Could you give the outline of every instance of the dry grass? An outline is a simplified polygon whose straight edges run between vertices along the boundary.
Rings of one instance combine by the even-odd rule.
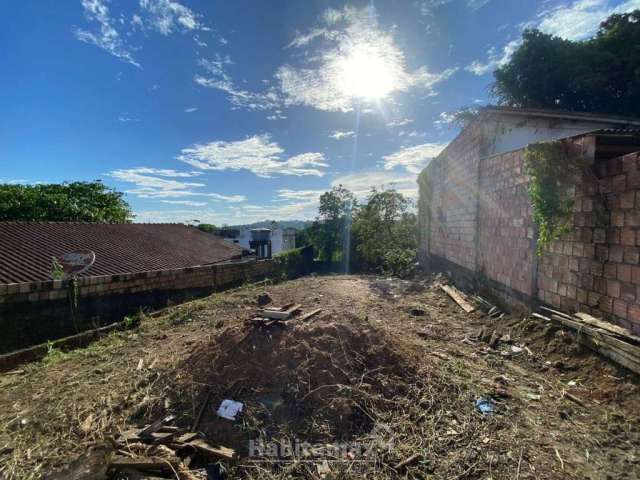
[[[320,460],[286,462],[246,457],[248,439],[260,438],[286,445],[298,440],[320,443],[347,441],[378,446],[370,457],[356,455],[329,458],[327,478],[639,478],[638,381],[575,347],[568,336],[513,317],[494,322],[464,313],[428,281],[404,282],[368,277],[311,277],[267,287],[277,305],[296,301],[309,309],[322,307],[324,312],[310,323],[281,330],[249,331],[244,323],[255,308],[255,296],[266,288],[247,287],[169,309],[155,319],[144,316],[138,330],[113,334],[85,349],[68,353],[52,352],[44,362],[24,367],[24,373],[0,376],[0,452],[0,470],[6,479],[39,478],[134,425],[141,425],[170,412],[178,417],[177,424],[190,426],[207,394],[212,402],[199,427],[211,441],[235,447],[242,455],[238,463],[226,465],[231,478],[319,478]],[[529,346],[534,354],[507,355],[467,340],[482,326],[496,329]],[[247,407],[238,425],[216,418],[214,410],[220,399],[230,397],[244,402]],[[473,405],[480,396],[496,398],[496,415],[484,416]],[[563,390],[572,390],[585,407],[563,397]],[[276,407],[264,400],[266,395],[275,395]],[[568,381],[578,379],[576,387],[568,387]],[[395,468],[409,458],[411,463]]]

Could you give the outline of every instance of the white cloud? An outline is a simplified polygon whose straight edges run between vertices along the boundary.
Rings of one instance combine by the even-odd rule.
[[[184,110],[186,114],[187,113],[192,113],[198,110],[198,108],[196,107],[189,107]]]
[[[398,136],[401,137],[413,138],[424,137],[426,136],[426,132],[419,132],[415,130],[411,131],[403,131],[405,130],[398,132]]]
[[[112,170],[108,175],[120,181],[134,184],[135,188],[126,191],[141,198],[155,199],[160,198],[177,198],[193,196],[207,197],[216,200],[233,203],[245,201],[246,197],[239,195],[226,196],[216,193],[197,191],[198,188],[205,187],[204,183],[175,180],[175,178],[187,178],[201,175],[201,172],[181,172],[169,169],[159,169],[148,167],[134,167],[136,168]]]
[[[353,193],[358,199],[363,200],[370,194],[373,187],[380,189],[394,189],[406,196],[413,199],[417,197],[417,181],[415,175],[402,172],[390,171],[371,170],[369,171],[360,171],[347,174],[337,177],[332,181],[331,186],[335,186],[342,185]]]
[[[287,116],[283,114],[284,113],[280,110],[276,110],[272,115],[268,115],[266,118],[271,121],[288,119],[287,118]]]
[[[289,46],[293,48],[311,48],[312,44],[320,43],[320,47],[307,57],[307,65],[300,67],[285,65],[279,68],[275,76],[278,80],[286,105],[303,105],[326,111],[351,111],[356,103],[360,103],[364,100],[358,96],[356,85],[349,85],[345,79],[344,70],[349,63],[358,59],[374,59],[375,67],[384,73],[384,89],[387,94],[417,90],[433,95],[435,85],[449,78],[457,70],[452,68],[439,73],[430,73],[424,65],[411,72],[406,65],[404,54],[395,43],[392,34],[383,30],[378,23],[377,14],[373,7],[358,9],[347,7],[340,11],[331,9],[326,11],[321,20],[321,26],[315,28],[306,33],[298,33]]]
[[[611,2],[607,0],[577,0],[570,4],[557,7],[541,14],[541,20],[538,27],[541,31],[571,40],[582,40],[593,36],[597,31],[601,22],[614,13],[626,13],[640,8],[640,0],[627,0],[616,6],[611,6]]]
[[[274,175],[286,175],[303,176],[308,175],[323,176],[325,172],[321,169],[327,167],[323,154],[319,153],[303,153],[284,160],[282,158],[284,151],[277,143],[272,141],[268,134],[252,136],[243,140],[229,142],[223,141],[216,141],[205,144],[197,144],[182,150],[177,159],[199,169],[206,170],[227,170],[234,171],[247,170],[263,178],[268,178]]]
[[[164,36],[171,34],[176,28],[180,28],[184,30],[193,30],[199,28],[198,16],[189,8],[175,1],[169,0],[140,0],[140,7],[146,15],[149,24]]]
[[[305,203],[317,203],[321,194],[325,192],[325,190],[301,190],[281,189],[277,191],[279,199],[284,200],[293,200]]]
[[[257,93],[251,92],[237,87],[232,78],[226,70],[227,66],[233,64],[229,57],[223,57],[216,55],[215,59],[200,59],[199,64],[205,71],[205,74],[196,74],[194,77],[194,82],[203,87],[219,90],[227,94],[231,104],[238,108],[245,108],[251,110],[265,110],[277,108],[281,105],[281,100],[277,92],[272,89],[265,92]]]
[[[385,170],[391,170],[397,167],[400,167],[411,173],[417,174],[435,157],[447,146],[443,143],[427,143],[423,144],[404,148],[392,154],[383,157]]]
[[[187,200],[160,200],[161,203],[176,205],[180,205],[198,207],[202,207],[207,205],[206,202],[198,202]]]
[[[626,13],[640,8],[640,0],[627,0],[614,7],[609,0],[576,0],[557,7],[541,12],[536,20],[526,22],[520,25],[521,28],[536,28],[544,32],[569,40],[582,40],[592,37],[597,31],[601,22],[614,13]],[[479,76],[491,73],[508,62],[513,54],[521,44],[521,39],[509,41],[501,50],[492,45],[487,53],[487,61],[475,60],[464,69]]]
[[[435,9],[452,3],[456,0],[415,0],[414,4],[418,9],[422,16],[429,16],[433,15]],[[488,4],[490,0],[467,0],[466,3],[468,7],[472,10],[477,10],[483,7]]]
[[[114,22],[110,16],[108,7],[103,0],[82,0],[82,4],[85,16],[90,22],[96,22],[99,26],[98,30],[94,31],[90,31],[82,29],[76,29],[74,33],[77,39],[83,42],[94,45],[106,51],[115,57],[121,60],[140,68],[140,64],[135,60],[119,33],[113,25]]]
[[[521,39],[509,41],[501,50],[497,50],[493,46],[489,48],[488,54],[488,60],[484,62],[477,60],[466,66],[465,70],[469,71],[479,76],[491,73],[498,68],[506,64],[514,53],[522,43]]]
[[[413,122],[413,120],[412,119],[404,118],[405,119],[401,119],[393,121],[388,122],[386,125],[391,128],[405,126]]]
[[[340,140],[344,138],[349,138],[355,136],[355,131],[350,130],[346,131],[343,131],[335,130],[328,136],[336,140]]]
[[[445,126],[450,125],[455,121],[456,117],[457,116],[453,113],[447,112],[441,112],[438,117],[438,119],[434,121],[434,123],[438,129],[442,129]]]
[[[140,120],[129,113],[127,112],[122,113],[118,118],[119,121],[124,123],[133,122],[137,122]]]

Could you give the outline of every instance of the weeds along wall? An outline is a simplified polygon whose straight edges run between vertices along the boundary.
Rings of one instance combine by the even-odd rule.
[[[161,308],[170,304],[208,295],[213,292],[251,281],[274,276],[278,269],[272,260],[250,261],[188,268],[107,276],[83,277],[78,279],[75,288],[72,280],[8,284],[0,284],[0,354],[73,334],[119,320],[144,308]]]
[[[550,241],[536,254],[538,234],[530,190],[531,179],[528,174],[526,148],[482,157],[482,146],[475,131],[462,133],[421,175],[419,208],[420,224],[420,258],[422,263],[434,270],[447,271],[459,281],[468,282],[500,299],[511,308],[529,309],[540,303],[569,311],[584,311],[626,327],[640,334],[640,159],[638,153],[606,160],[597,160],[582,173],[566,191],[570,206],[566,225],[559,238]],[[460,193],[463,188],[474,194]],[[477,161],[470,159],[468,155],[476,155]],[[454,179],[462,171],[462,176]]]

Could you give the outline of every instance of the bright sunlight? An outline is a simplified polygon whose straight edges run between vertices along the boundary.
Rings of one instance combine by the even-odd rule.
[[[360,44],[352,46],[347,53],[336,61],[336,82],[339,90],[350,97],[368,100],[380,100],[399,87],[400,80],[397,75],[393,62],[384,57],[376,46],[368,44]]]

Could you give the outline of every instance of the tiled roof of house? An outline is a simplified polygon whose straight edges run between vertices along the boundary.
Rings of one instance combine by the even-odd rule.
[[[52,257],[80,250],[93,250],[96,255],[95,263],[82,276],[95,276],[183,268],[217,263],[242,256],[242,248],[215,236],[181,224],[110,224],[70,222],[0,222],[0,283],[14,283],[51,280]]]

